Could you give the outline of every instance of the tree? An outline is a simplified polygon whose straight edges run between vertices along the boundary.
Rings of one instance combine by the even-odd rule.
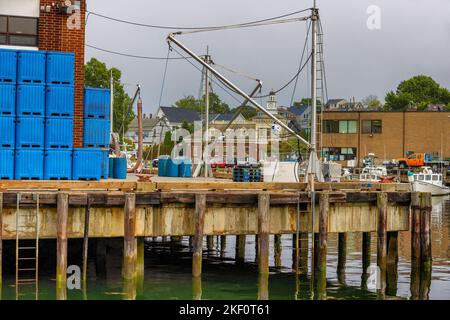
[[[85,66],[85,86],[99,88],[110,88],[110,76],[112,72],[114,87],[113,126],[114,132],[118,133],[122,142],[123,140],[123,134],[127,132],[129,125],[135,116],[134,112],[132,110],[128,110],[130,104],[132,100],[125,91],[121,79],[122,72],[116,68],[108,69],[106,64],[94,58],[92,58]]]
[[[382,107],[382,103],[381,102],[376,95],[370,95],[363,99],[362,103],[369,109],[376,109]]]
[[[311,106],[311,101],[313,100],[310,98],[304,98],[299,101],[294,102],[293,105],[294,107],[298,107]],[[320,100],[317,100],[317,105],[319,108],[322,104]]]
[[[386,100],[385,109],[389,110],[404,111],[410,108],[415,108],[418,110],[425,110],[429,104],[443,104],[449,107],[450,101],[450,93],[448,89],[442,87],[434,80],[430,76],[420,75],[405,81],[401,82],[397,88],[396,92],[391,91],[387,93],[385,100]]]
[[[254,107],[246,105],[241,110],[241,114],[248,120],[249,120],[257,115],[257,109]],[[230,110],[230,113],[235,113],[239,107],[237,107]]]
[[[194,131],[194,125],[192,122],[191,124],[186,121],[183,121],[181,127],[183,129],[187,130],[188,132],[192,134]]]
[[[205,102],[205,95],[199,100],[190,95],[191,96],[186,96],[182,99],[175,102],[175,107],[191,110],[193,110],[197,112],[201,112],[204,108],[206,103]],[[220,97],[215,93],[211,92],[209,95],[209,99],[210,107],[209,109],[211,114],[221,114],[230,112],[229,106],[225,102],[221,101]]]

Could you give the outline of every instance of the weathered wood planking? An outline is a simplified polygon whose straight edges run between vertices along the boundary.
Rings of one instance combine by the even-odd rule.
[[[194,204],[170,204],[136,207],[136,236],[194,236]],[[255,235],[258,231],[258,209],[256,205],[215,204],[206,206],[204,231],[205,235]],[[351,232],[375,232],[377,228],[377,208],[369,203],[335,203],[330,205],[329,211],[328,228],[328,233]],[[91,207],[90,211],[89,232],[89,237],[124,237],[124,209],[119,207],[101,208]],[[269,216],[269,233],[274,234],[287,234],[296,232],[296,205],[271,205]],[[395,204],[388,204],[387,231],[404,231],[409,230],[409,207]],[[75,208],[71,207],[68,214],[67,233],[69,238],[83,238],[84,232],[84,217],[85,209],[81,207]],[[47,208],[40,209],[40,238],[56,238],[56,208]],[[3,240],[15,239],[15,209],[6,207],[3,211]],[[311,215],[306,212],[299,212],[300,232],[309,232],[311,223]],[[30,225],[19,236],[33,238],[34,233],[32,221],[21,220],[20,225]],[[316,223],[315,230],[318,231],[318,211],[316,211]],[[26,210],[35,211],[31,208]]]

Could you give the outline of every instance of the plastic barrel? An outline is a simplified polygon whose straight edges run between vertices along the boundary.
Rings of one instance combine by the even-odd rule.
[[[179,176],[183,178],[190,178],[191,176],[191,168],[192,166],[190,160],[183,160],[180,165],[179,170]]]
[[[114,178],[114,159],[116,158],[109,158],[109,178]]]
[[[170,159],[170,157],[168,156],[160,156],[158,159],[158,176],[163,177],[167,177],[168,175],[168,170]]]
[[[127,177],[127,162],[126,158],[114,158],[113,165],[114,166],[113,171],[114,179],[126,179]]]
[[[179,176],[179,172],[180,162],[176,160],[169,159],[168,161],[167,174],[168,177],[177,177]]]

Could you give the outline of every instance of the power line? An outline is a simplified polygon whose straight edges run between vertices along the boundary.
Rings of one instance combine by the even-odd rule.
[[[298,71],[292,78],[291,80],[290,80],[284,85],[279,89],[275,91],[270,92],[276,94],[277,94],[287,88],[300,74],[308,64],[312,56],[312,54],[310,54],[308,58],[303,65]],[[270,96],[272,94],[266,94],[268,95],[257,96],[254,98],[266,98]]]
[[[88,16],[93,15],[105,19],[126,24],[142,27],[159,29],[172,30],[203,30],[225,28],[243,26],[261,23],[280,19],[288,17],[302,13],[311,10],[311,7],[306,9],[300,10],[277,16],[269,18],[258,20],[242,23],[226,25],[216,26],[187,27],[181,26],[173,26],[157,25],[147,24],[116,18],[90,11],[87,11]]]
[[[87,44],[85,44],[85,46],[90,48],[96,50],[104,52],[111,54],[127,57],[139,59],[152,60],[164,60],[164,61],[168,59],[170,60],[174,60],[191,59],[190,57],[173,57],[175,58],[158,57],[146,56],[136,55],[119,52],[101,48]]]

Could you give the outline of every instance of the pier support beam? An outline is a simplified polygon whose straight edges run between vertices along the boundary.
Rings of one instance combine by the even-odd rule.
[[[220,257],[223,258],[225,257],[226,247],[226,243],[227,239],[226,236],[220,236]]]
[[[369,232],[363,232],[362,235],[362,282],[361,287],[366,288],[367,286],[367,281],[369,276],[368,271],[369,266],[370,268],[371,262],[371,233]]]
[[[67,251],[68,245],[67,232],[68,210],[68,204],[69,206],[68,197],[68,193],[61,193],[61,192],[57,194],[57,255],[56,278],[56,285],[57,299],[65,300],[67,293]]]
[[[347,233],[339,233],[338,236],[338,258],[337,271],[339,282],[343,284],[345,283],[345,270],[346,266],[347,248]]]
[[[87,277],[88,259],[89,237],[89,231],[90,209],[90,198],[88,194],[87,199],[87,203],[85,209],[84,231],[83,248],[83,259],[82,263],[83,267],[82,272],[82,279],[84,288],[86,289]]]
[[[383,298],[385,293],[386,287],[386,278],[387,256],[387,212],[388,200],[387,193],[381,192],[377,194],[378,221],[377,226],[377,265],[380,271],[380,281],[379,292],[380,298]]]
[[[207,243],[207,249],[209,256],[214,250],[214,236],[211,235],[206,237]]]
[[[201,277],[202,271],[202,255],[203,243],[204,223],[204,219],[206,208],[206,194],[195,194],[195,204],[196,208],[195,215],[195,231],[193,247],[193,257],[192,274],[194,278]]]
[[[237,235],[236,238],[236,242],[235,259],[237,264],[243,264],[245,261],[245,252],[246,240],[246,236],[244,235]]]
[[[258,249],[259,257],[258,261],[259,265],[259,270],[260,274],[269,274],[269,221],[270,199],[270,195],[267,193],[261,193],[258,197],[258,242],[259,244]]]
[[[420,240],[421,223],[420,219],[421,213],[421,194],[416,192],[412,193],[411,210],[412,217],[411,218],[411,281],[410,289],[411,291],[411,300],[418,300],[420,296],[420,275],[421,253],[421,238]]]
[[[145,244],[144,237],[138,237],[137,240],[137,293],[139,294],[143,294],[144,289],[145,269]]]
[[[327,249],[328,227],[329,200],[329,196],[327,192],[320,194],[319,199],[319,228],[318,265],[318,280],[317,284],[318,288],[319,299],[326,299],[326,291],[327,283],[326,285],[327,257]]]
[[[422,193],[421,208],[420,232],[421,242],[421,272],[420,295],[420,300],[428,300],[431,282],[432,264],[431,232],[431,221],[432,199],[430,193]]]
[[[136,227],[136,210],[135,206],[136,202],[136,193],[127,193],[125,196],[124,219],[124,243],[123,262],[122,275],[125,280],[135,280],[137,275],[137,250]]]
[[[386,290],[386,294],[390,296],[396,296],[397,292],[398,270],[397,271],[398,263],[398,232],[387,232],[387,267]]]
[[[279,269],[280,268],[282,267],[282,235],[277,234],[275,235],[274,236],[274,261],[275,267]]]

